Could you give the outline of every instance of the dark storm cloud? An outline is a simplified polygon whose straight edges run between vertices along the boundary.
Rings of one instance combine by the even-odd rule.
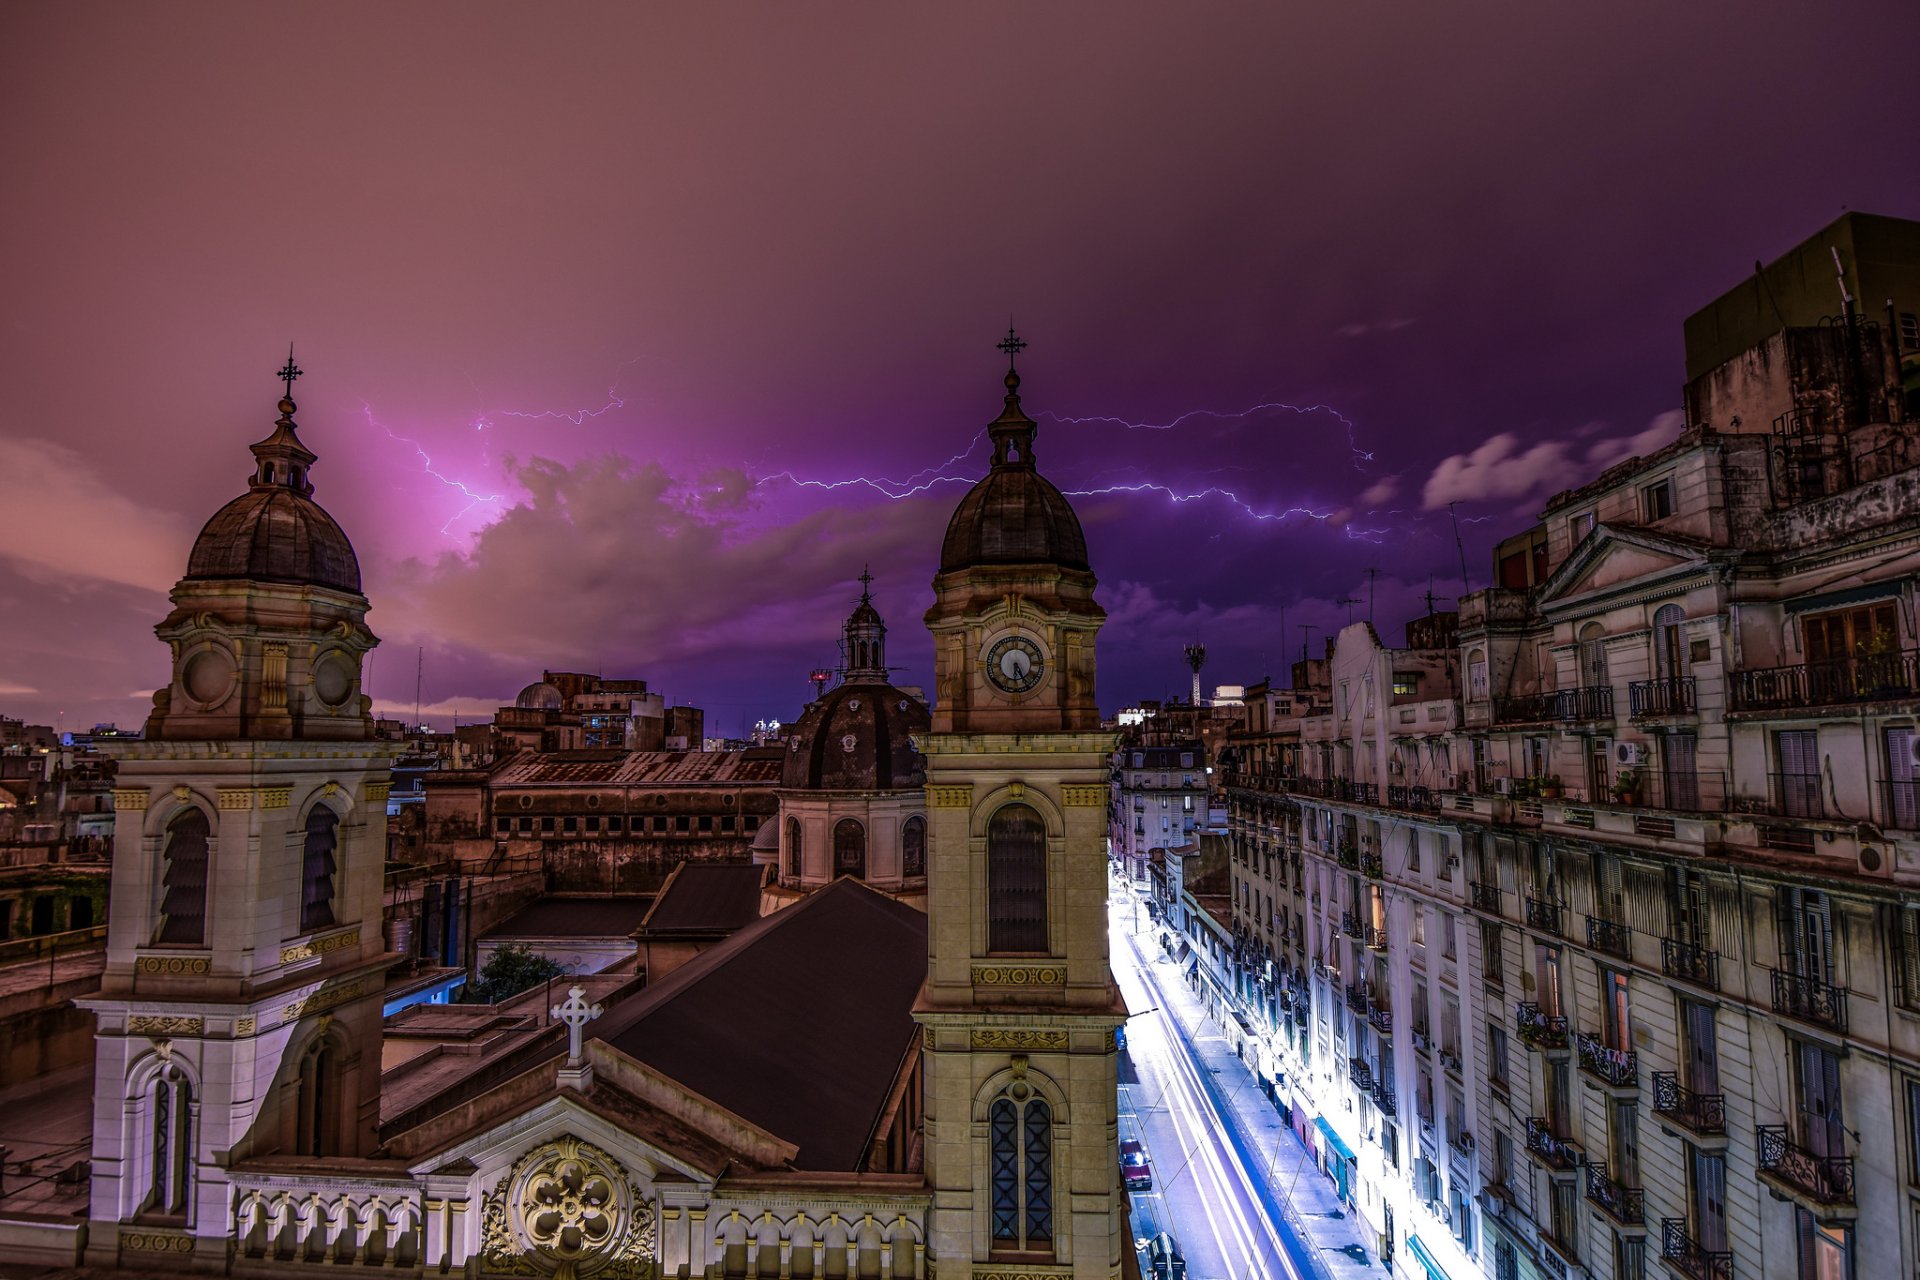
[[[1275,669],[1279,620],[1337,623],[1371,579],[1381,620],[1460,576],[1448,502],[1457,500],[1473,574],[1521,510],[1676,407],[1683,315],[1848,206],[1914,215],[1920,187],[1901,128],[1909,4],[1857,5],[1008,5],[737,7],[454,5],[11,6],[0,19],[0,282],[10,323],[0,351],[0,711],[136,716],[165,659],[149,630],[192,530],[245,483],[247,442],[267,434],[282,343],[300,341],[302,433],[321,454],[318,494],[356,539],[386,649],[376,683],[405,703],[392,672],[423,647],[446,714],[508,695],[544,664],[593,664],[670,683],[687,700],[788,714],[849,600],[845,579],[871,559],[908,665],[953,484],[895,503],[859,486],[816,490],[773,478],[909,477],[954,456],[997,409],[995,341],[1010,310],[1034,344],[1024,364],[1045,465],[1077,498],[1116,619],[1102,643],[1106,703],[1180,686],[1176,642],[1203,631],[1223,681]],[[1182,417],[1274,404],[1331,405],[1355,425],[1353,441],[1326,416]],[[688,508],[705,475],[727,475],[725,501]]]

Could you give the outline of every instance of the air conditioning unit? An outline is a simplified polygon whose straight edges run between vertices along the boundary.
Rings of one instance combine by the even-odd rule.
[[[1617,740],[1612,743],[1612,761],[1615,766],[1630,768],[1639,766],[1642,761],[1642,744]]]
[[[1513,792],[1513,782],[1511,778],[1505,777],[1499,777],[1494,780],[1494,790],[1496,794],[1503,796],[1511,796]]]

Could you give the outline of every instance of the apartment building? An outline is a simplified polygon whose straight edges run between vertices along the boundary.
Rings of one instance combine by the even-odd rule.
[[[1111,785],[1110,820],[1110,856],[1118,860],[1125,874],[1144,884],[1148,879],[1153,849],[1175,849],[1194,844],[1209,825],[1211,782],[1207,752],[1200,738],[1177,736],[1154,742],[1136,732],[1115,751]]]
[[[1689,381],[1679,438],[1549,501],[1536,528],[1503,544],[1494,582],[1388,649],[1368,625],[1350,625],[1328,645],[1325,709],[1237,736],[1228,774],[1238,995],[1268,1043],[1275,1089],[1400,1274],[1731,1280],[1915,1275],[1920,1258],[1920,679],[1914,584],[1920,569],[1920,442],[1907,415],[1898,329],[1843,312],[1826,324],[1779,328]]]

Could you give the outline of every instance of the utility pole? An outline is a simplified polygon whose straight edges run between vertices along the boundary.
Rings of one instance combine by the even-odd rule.
[[[1468,578],[1466,558],[1464,552],[1464,545],[1460,534],[1456,508],[1457,502],[1448,502],[1448,508],[1459,557],[1463,594],[1471,593],[1471,588]]]
[[[1376,568],[1369,567],[1365,571],[1368,578],[1369,593],[1368,598],[1368,623],[1374,623],[1375,593],[1375,582],[1378,572]]]

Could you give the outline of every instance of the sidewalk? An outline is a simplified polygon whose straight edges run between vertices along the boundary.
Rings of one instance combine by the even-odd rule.
[[[1264,1178],[1275,1200],[1284,1207],[1291,1229],[1316,1252],[1315,1276],[1344,1280],[1382,1274],[1371,1246],[1362,1244],[1359,1225],[1338,1198],[1333,1182],[1323,1174],[1278,1110],[1259,1089],[1251,1069],[1234,1052],[1230,1041],[1158,945],[1157,926],[1150,926],[1137,935],[1123,928],[1162,1007],[1192,1044],[1246,1150],[1266,1159],[1265,1167],[1254,1171],[1256,1178]]]

